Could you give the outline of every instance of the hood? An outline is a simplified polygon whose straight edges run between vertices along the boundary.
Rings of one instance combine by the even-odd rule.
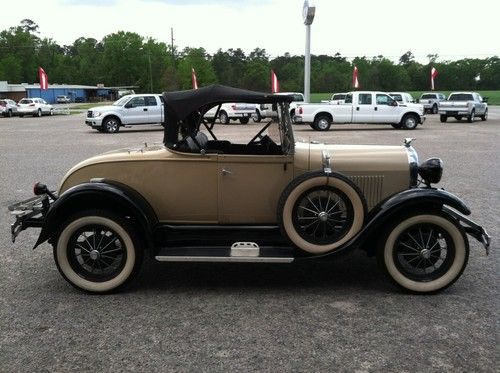
[[[110,111],[122,109],[122,106],[107,105],[105,106],[98,106],[87,109],[90,111],[96,111],[101,112],[106,111]]]

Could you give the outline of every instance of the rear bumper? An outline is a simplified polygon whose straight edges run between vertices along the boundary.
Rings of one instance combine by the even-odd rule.
[[[442,115],[451,116],[451,117],[460,115],[461,116],[465,116],[470,115],[470,113],[466,108],[462,109],[441,109],[441,107],[438,111],[439,114]]]

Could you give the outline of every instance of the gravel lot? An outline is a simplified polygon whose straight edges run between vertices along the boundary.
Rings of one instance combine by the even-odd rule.
[[[415,131],[394,130],[389,126],[335,126],[328,133],[319,133],[297,125],[295,138],[316,139],[327,142],[361,144],[400,144],[404,137],[416,137],[415,146],[422,160],[434,155],[444,159],[445,169],[441,186],[463,198],[473,211],[472,218],[486,227],[493,238],[492,253],[488,258],[477,241],[471,239],[471,254],[466,271],[454,286],[436,296],[418,296],[401,293],[383,277],[374,260],[355,252],[334,262],[285,265],[244,264],[165,264],[146,262],[138,279],[127,292],[106,296],[91,296],[80,293],[65,282],[57,272],[48,243],[32,252],[38,231],[32,229],[22,233],[15,244],[10,242],[8,204],[30,197],[33,182],[40,180],[55,188],[66,171],[77,162],[95,154],[116,148],[161,141],[163,132],[154,126],[124,129],[115,135],[100,134],[85,127],[83,115],[36,118],[0,118],[0,286],[0,372],[81,370],[86,371],[334,371],[499,371],[499,272],[500,192],[498,137],[500,127],[500,108],[490,108],[490,121],[471,124],[451,120],[446,124],[439,123],[437,116],[429,115],[426,123]],[[259,124],[241,125],[219,126],[218,131],[248,138],[260,128]]]

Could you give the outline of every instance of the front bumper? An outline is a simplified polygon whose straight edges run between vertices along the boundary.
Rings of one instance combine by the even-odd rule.
[[[15,222],[11,224],[11,237],[13,243],[19,234],[19,233],[24,230],[31,227],[39,228],[43,227],[45,217],[50,207],[51,203],[48,195],[44,194],[44,195],[33,197],[24,201],[18,202],[8,207],[10,212],[15,218]]]
[[[91,118],[87,117],[85,121],[85,124],[91,127],[101,127],[102,125],[102,118]]]
[[[483,227],[482,227],[468,218],[448,207],[443,204],[442,210],[457,219],[462,225],[466,233],[470,235],[476,239],[482,244],[485,249],[487,255],[489,255],[489,251],[491,243],[491,238]]]

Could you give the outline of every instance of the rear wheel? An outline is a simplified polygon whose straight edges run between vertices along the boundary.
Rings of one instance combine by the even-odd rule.
[[[447,120],[447,116],[442,114],[440,116],[440,121],[441,123],[445,123]]]
[[[90,210],[73,216],[63,222],[54,249],[54,257],[58,269],[62,276],[73,286],[81,290],[94,293],[106,293],[124,286],[138,271],[142,262],[142,250],[138,247],[139,241],[130,223],[123,218],[108,211]]]
[[[330,117],[326,115],[318,115],[315,119],[313,124],[314,126],[313,128],[318,131],[326,131],[330,129],[332,122]]]
[[[432,114],[437,114],[438,112],[438,108],[437,104],[435,104],[433,105],[431,110]]]
[[[432,293],[446,288],[458,279],[464,270],[468,260],[469,250],[468,243],[464,231],[455,219],[441,212],[416,212],[405,216],[390,227],[385,239],[379,247],[378,261],[382,268],[395,284],[409,291],[420,293]]]
[[[219,115],[220,122],[223,124],[229,124],[230,120],[226,112],[225,111],[221,111]]]
[[[482,121],[486,121],[488,118],[488,109],[486,109],[485,113],[482,115],[480,117]]]
[[[240,118],[239,119],[240,123],[243,124],[247,124],[249,123],[249,119],[251,118],[247,117],[242,117]]]
[[[52,116],[54,115],[54,113],[53,109],[50,109],[49,115]]]
[[[262,117],[259,111],[257,109],[256,112],[252,117],[253,121],[257,123],[261,122],[262,118]]]
[[[402,123],[402,127],[407,130],[413,130],[417,127],[418,123],[418,119],[416,115],[412,114],[407,114],[403,119],[401,125]]]
[[[42,117],[42,110],[40,109],[36,110],[38,111],[32,116],[41,117]]]
[[[470,114],[467,118],[467,121],[470,123],[474,122],[475,118],[475,109],[472,109],[471,113]]]

